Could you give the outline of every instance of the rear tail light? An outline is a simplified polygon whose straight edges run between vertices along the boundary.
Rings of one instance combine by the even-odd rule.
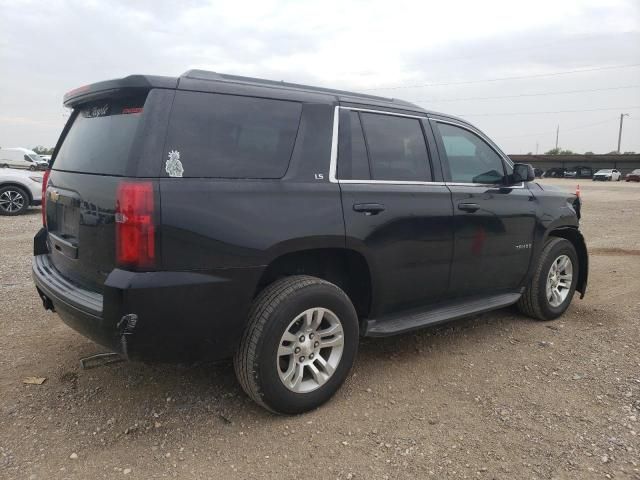
[[[132,267],[148,267],[154,265],[155,261],[154,191],[152,182],[122,182],[118,188],[115,219],[116,225],[116,259],[119,266]]]
[[[47,169],[44,174],[42,180],[41,201],[42,223],[45,228],[47,226],[46,217],[46,195],[47,187],[51,170]]]

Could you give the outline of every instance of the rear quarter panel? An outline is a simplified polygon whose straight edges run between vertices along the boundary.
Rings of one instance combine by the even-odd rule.
[[[264,266],[281,254],[311,248],[344,247],[344,227],[339,186],[329,182],[329,171],[333,117],[333,105],[304,103],[301,122],[287,173],[280,179],[161,178],[160,182],[161,202],[161,229],[163,268],[177,270],[205,270],[211,268],[227,268]]]

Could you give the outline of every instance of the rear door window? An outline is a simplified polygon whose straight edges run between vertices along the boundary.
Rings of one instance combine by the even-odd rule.
[[[73,114],[74,118],[70,128],[57,154],[52,169],[75,172],[122,176],[126,174],[131,149],[140,125],[146,96],[116,99],[109,99],[80,106]]]
[[[297,102],[239,96],[194,92],[177,92],[175,98],[168,131],[166,147],[168,151],[178,151],[184,170],[183,177],[256,178],[281,178],[286,173],[295,141],[303,105]]]
[[[419,120],[415,118],[361,112],[360,116],[368,149],[371,171],[371,178],[375,180],[400,181],[432,181],[426,144],[422,128]]]

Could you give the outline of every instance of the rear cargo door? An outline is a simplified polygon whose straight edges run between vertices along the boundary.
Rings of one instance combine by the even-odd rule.
[[[48,237],[52,263],[62,274],[86,288],[99,290],[116,263],[115,254],[115,216],[117,191],[122,181],[141,176],[141,172],[159,170],[164,130],[158,133],[158,126],[165,125],[173,90],[153,90],[149,92],[123,92],[76,106],[69,121],[55,155],[47,189],[45,202]],[[154,162],[152,168],[144,163]]]

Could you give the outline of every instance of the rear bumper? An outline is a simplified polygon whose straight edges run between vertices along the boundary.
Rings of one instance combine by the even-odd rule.
[[[67,325],[99,344],[134,359],[157,360],[203,358],[218,359],[230,357],[235,350],[245,326],[252,295],[262,269],[258,268],[227,269],[219,272],[131,272],[115,268],[108,277],[101,292],[93,292],[85,289],[66,278],[51,264],[48,254],[34,255],[32,269],[34,282],[45,307],[56,312]]]

